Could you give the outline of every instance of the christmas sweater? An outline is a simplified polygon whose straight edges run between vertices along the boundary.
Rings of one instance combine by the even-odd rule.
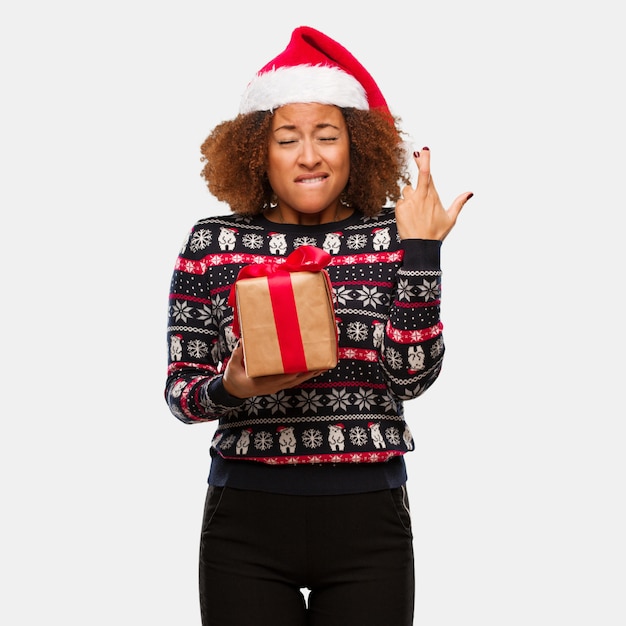
[[[404,419],[403,402],[417,397],[432,385],[440,373],[444,351],[440,313],[440,242],[416,239],[399,241],[393,208],[389,207],[371,219],[357,212],[343,221],[312,226],[272,223],[262,216],[248,217],[233,215],[200,219],[192,228],[175,263],[170,289],[168,332],[169,361],[165,397],[172,414],[186,424],[218,420],[211,446],[214,458],[235,462],[248,461],[270,465],[383,463],[414,449],[413,437]],[[273,262],[305,244],[320,247],[332,256],[326,270],[331,280],[338,333],[338,366],[296,387],[270,395],[241,399],[230,396],[221,385],[221,374],[237,341],[233,328],[233,311],[227,299],[240,269],[248,264]]]

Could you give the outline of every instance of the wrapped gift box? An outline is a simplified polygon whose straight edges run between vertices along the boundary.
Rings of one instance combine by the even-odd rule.
[[[332,289],[328,275],[322,267],[331,257],[324,252],[311,246],[303,246],[286,259],[286,263],[247,266],[240,273],[234,286],[235,330],[242,339],[246,372],[249,377],[329,369],[337,365],[337,331],[333,306]]]

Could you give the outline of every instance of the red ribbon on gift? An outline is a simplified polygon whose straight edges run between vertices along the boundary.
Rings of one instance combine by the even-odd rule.
[[[291,280],[290,273],[304,271],[314,272],[323,270],[331,260],[331,255],[323,250],[314,246],[303,245],[286,257],[284,263],[271,262],[244,266],[239,272],[236,281],[248,278],[261,277],[268,277],[268,286],[284,370],[291,373],[308,371],[303,344],[299,331],[297,311]],[[234,310],[233,330],[236,336],[240,337],[240,328],[236,303],[235,284],[230,291],[228,303]]]

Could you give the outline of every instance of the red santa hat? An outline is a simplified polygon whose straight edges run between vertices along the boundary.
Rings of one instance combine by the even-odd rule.
[[[265,65],[249,83],[241,99],[240,110],[242,114],[258,111],[271,111],[285,104],[313,102],[363,110],[380,109],[391,118],[387,104],[379,88],[371,75],[351,53],[340,44],[324,34],[308,26],[300,26],[293,31],[290,41],[285,50]]]

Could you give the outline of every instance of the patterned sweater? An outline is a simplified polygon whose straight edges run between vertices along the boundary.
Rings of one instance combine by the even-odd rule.
[[[168,334],[169,361],[165,395],[172,414],[187,424],[218,420],[211,447],[214,464],[220,464],[216,474],[236,465],[249,473],[276,466],[340,467],[369,464],[371,468],[401,463],[400,457],[415,446],[404,417],[403,402],[418,396],[434,382],[440,372],[444,351],[440,313],[440,242],[419,239],[399,241],[393,208],[386,206],[378,216],[370,219],[357,212],[340,222],[311,226],[272,223],[262,216],[250,218],[233,215],[202,219],[194,225],[176,262],[170,290]],[[304,244],[324,248],[332,257],[326,269],[332,282],[339,341],[338,366],[296,387],[270,395],[241,400],[226,393],[221,382],[221,373],[237,341],[232,329],[233,312],[226,300],[240,269],[247,264],[271,262],[275,257],[285,257]]]

